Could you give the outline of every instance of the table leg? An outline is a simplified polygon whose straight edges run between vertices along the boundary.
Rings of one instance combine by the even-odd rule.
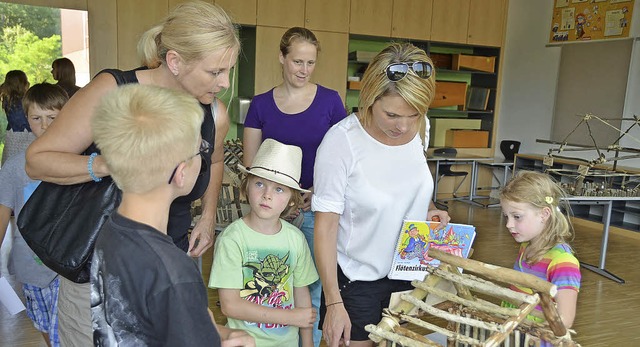
[[[606,256],[607,252],[609,231],[611,214],[612,210],[612,201],[605,202],[595,202],[596,205],[604,204],[603,219],[603,234],[601,244],[601,251],[599,263],[599,266],[596,266],[582,262],[580,262],[581,266],[585,268],[621,284],[625,283],[625,280],[619,277],[605,269]]]

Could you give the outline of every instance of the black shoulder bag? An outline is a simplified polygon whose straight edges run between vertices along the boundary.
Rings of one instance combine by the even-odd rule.
[[[76,283],[85,283],[89,281],[91,260],[96,240],[102,226],[119,204],[121,199],[121,192],[110,177],[105,177],[99,182],[91,182],[69,185],[61,185],[42,181],[25,204],[18,217],[17,226],[26,242],[45,265],[55,272]],[[137,82],[134,71],[109,70],[102,71],[112,74],[119,85]],[[93,143],[83,154],[97,153],[97,149]]]

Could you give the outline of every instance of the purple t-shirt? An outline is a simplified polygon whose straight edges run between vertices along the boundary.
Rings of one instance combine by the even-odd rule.
[[[244,125],[245,127],[262,129],[262,141],[271,138],[283,143],[300,147],[303,153],[301,179],[301,186],[306,189],[313,186],[313,171],[317,149],[327,131],[334,125],[346,117],[346,110],[337,92],[317,84],[317,91],[314,99],[310,106],[302,112],[295,114],[286,114],[278,109],[273,96],[273,89],[265,93],[254,96],[251,103]]]

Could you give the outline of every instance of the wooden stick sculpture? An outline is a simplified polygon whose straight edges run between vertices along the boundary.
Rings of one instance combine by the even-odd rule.
[[[414,288],[410,294],[403,294],[399,303],[384,311],[382,320],[377,325],[368,325],[365,329],[370,333],[369,338],[382,346],[386,345],[411,347],[440,345],[420,334],[400,325],[402,321],[409,325],[439,333],[447,337],[448,346],[540,346],[542,340],[557,346],[580,346],[571,339],[570,333],[563,325],[552,299],[557,292],[556,286],[532,275],[522,273],[514,270],[459,257],[434,249],[429,249],[429,256],[441,261],[439,268],[429,267],[430,274],[425,277],[424,281],[412,281]],[[444,320],[448,322],[446,329],[422,319],[407,315],[417,306],[423,316],[429,315],[440,321]],[[529,295],[513,291],[493,282],[515,284],[532,289],[535,294]],[[453,294],[436,288],[437,284],[444,280],[452,282],[458,294]],[[435,306],[424,303],[428,295],[434,295],[446,301]],[[518,305],[518,308],[501,307],[499,301],[506,301]],[[544,323],[537,323],[526,318],[530,314],[544,319]],[[490,299],[484,301],[473,294],[479,294]],[[542,314],[535,310],[536,306],[541,306]],[[459,273],[458,268],[465,269],[465,274]]]

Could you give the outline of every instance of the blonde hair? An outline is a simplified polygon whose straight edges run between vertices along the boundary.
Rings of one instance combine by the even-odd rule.
[[[280,215],[281,219],[287,216],[301,205],[303,202],[302,196],[299,191],[283,185],[281,186],[291,191],[291,197],[288,203],[286,208],[284,209]],[[240,191],[243,196],[247,199],[248,195],[248,182],[251,177],[259,177],[251,174],[245,174],[241,181],[240,186]]]
[[[282,37],[280,43],[280,51],[285,58],[289,52],[291,46],[296,40],[300,40],[306,42],[315,46],[317,52],[320,52],[320,44],[316,37],[312,31],[306,28],[298,27],[292,27],[285,32]]]
[[[91,122],[94,140],[104,157],[113,179],[122,191],[134,193],[145,193],[167,182],[173,169],[181,162],[198,152],[201,126],[204,112],[197,100],[184,92],[148,85],[133,84],[120,87],[103,97]]]
[[[426,116],[428,108],[435,94],[435,70],[428,79],[421,78],[410,72],[401,80],[394,82],[388,79],[385,70],[388,65],[393,63],[422,61],[434,65],[425,51],[409,43],[392,43],[378,54],[369,65],[363,76],[358,109],[359,109],[358,118],[363,126],[368,126],[372,120],[372,107],[376,100],[391,94],[398,94],[424,118],[419,116],[418,131],[423,142],[425,142]]]
[[[526,203],[537,209],[541,210],[546,207],[550,209],[550,215],[544,228],[540,235],[530,242],[528,254],[526,260],[529,265],[537,262],[552,248],[559,244],[564,243],[572,236],[572,226],[567,216],[561,212],[560,204],[565,194],[556,182],[548,175],[543,173],[530,171],[520,171],[512,180],[507,183],[500,193],[500,201],[504,200],[517,203]],[[563,207],[570,211],[568,204],[563,201]]]
[[[47,110],[61,110],[68,100],[69,98],[67,92],[61,87],[57,85],[48,83],[40,83],[34,85],[28,89],[22,100],[23,109],[28,118],[29,114],[30,105],[36,105],[42,109]]]
[[[180,4],[168,15],[162,23],[150,29],[141,36],[138,45],[138,53],[144,65],[153,69],[166,61],[166,55],[169,50],[174,50],[188,63],[199,60],[218,49],[234,50],[237,55],[240,47],[237,28],[223,9],[217,5],[199,1],[193,1]]]

